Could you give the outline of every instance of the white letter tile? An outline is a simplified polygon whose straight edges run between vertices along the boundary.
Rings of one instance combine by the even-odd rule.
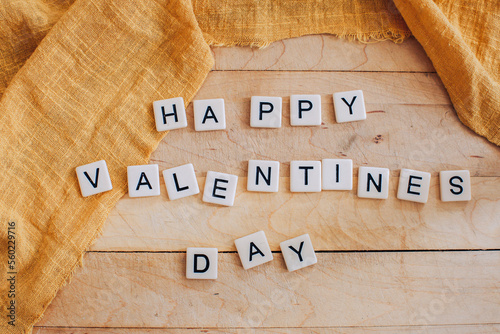
[[[321,95],[292,95],[290,98],[290,122],[292,126],[308,126],[321,125],[322,121],[321,116]]]
[[[224,99],[209,99],[207,100],[197,100],[193,101],[194,116],[195,128],[196,131],[203,131],[222,130],[226,128],[225,116]]]
[[[278,192],[279,182],[279,169],[280,165],[278,161],[250,160],[248,166],[247,191],[266,192]]]
[[[149,165],[127,166],[128,186],[129,197],[139,197],[158,196],[160,195],[160,191],[159,172],[157,164],[153,164]]]
[[[189,196],[194,195],[199,193],[199,189],[194,168],[192,164],[187,164],[169,169],[163,171],[163,175],[168,195],[170,200],[174,200]]]
[[[428,195],[430,186],[431,173],[407,169],[401,169],[398,188],[397,198],[403,200],[412,201],[422,203],[426,203],[428,199]]]
[[[183,97],[176,97],[178,98],[165,99],[167,100],[154,101],[153,104],[156,126],[157,131],[163,131],[176,129],[183,128],[187,127],[187,121]]]
[[[217,279],[218,253],[218,248],[195,248],[191,247],[187,248],[186,257],[186,277],[189,279]]]
[[[291,161],[290,166],[290,192],[320,192],[322,187],[321,180],[321,161]]]
[[[335,114],[337,123],[349,122],[362,120],[366,119],[365,102],[364,104],[363,92],[360,90],[354,90],[356,91],[351,91],[334,93],[333,95]]]
[[[280,247],[288,270],[290,272],[312,265],[317,263],[317,259],[308,233],[280,243]]]
[[[246,270],[270,261],[274,259],[268,243],[264,231],[260,231],[235,240],[235,244],[241,261],[244,269]]]
[[[238,178],[238,176],[229,174],[208,171],[207,173],[204,190],[203,199],[204,202],[217,204],[227,206],[233,206],[235,197]]]
[[[384,199],[388,199],[389,183],[389,169],[385,168],[367,167],[359,167],[358,180],[358,197],[365,198]]]
[[[353,164],[351,159],[322,159],[322,190],[352,190],[353,170]]]
[[[264,128],[281,128],[282,112],[282,97],[277,97],[251,96],[251,110],[250,123],[251,127]]]
[[[77,177],[78,179],[81,191],[83,197],[87,197],[96,194],[108,191],[112,189],[112,185],[106,163],[103,159],[89,164],[80,166],[76,168]]]
[[[471,189],[470,172],[467,170],[458,170],[454,171],[440,171],[440,184],[441,200],[445,202],[456,201],[471,201]]]

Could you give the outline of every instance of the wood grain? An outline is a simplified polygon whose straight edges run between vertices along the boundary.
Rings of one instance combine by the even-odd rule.
[[[281,180],[279,193],[259,193],[246,191],[246,178],[239,178],[235,207],[224,207],[201,202],[202,194],[169,202],[163,183],[161,196],[139,199],[125,196],[112,211],[105,226],[103,234],[91,248],[92,251],[184,251],[188,247],[217,247],[221,251],[234,251],[234,239],[263,229],[273,250],[278,250],[280,242],[308,232],[316,250],[390,250],[433,249],[471,249],[500,248],[500,225],[497,220],[500,215],[500,177],[472,177],[473,199],[469,202],[441,202],[439,198],[439,184],[437,176],[432,178],[428,204],[422,204],[396,199],[398,176],[390,179],[390,197],[386,200],[362,199],[356,196],[357,177],[354,181],[354,191],[324,191],[320,193],[290,193],[288,177]],[[198,182],[203,193],[204,178],[199,178]]]
[[[500,311],[500,251],[463,252],[318,253],[318,264],[292,273],[287,272],[280,253],[276,253],[273,262],[246,271],[242,268],[236,253],[219,253],[219,277],[216,281],[185,280],[185,254],[169,253],[87,253],[84,267],[75,274],[71,283],[62,289],[47,310],[39,326],[108,327],[162,327],[167,328],[244,327],[305,327],[410,325],[485,324],[498,323]]]
[[[401,44],[396,44],[390,41],[366,44],[339,39],[333,36],[325,35],[312,35],[275,42],[265,49],[259,49],[247,47],[238,47],[230,48],[218,47],[212,48],[215,60],[214,70],[220,71],[237,70],[259,70],[276,71],[285,70],[328,71],[332,70],[339,71],[429,72],[436,72],[420,44],[413,37]]]
[[[194,132],[192,105],[187,108],[189,128],[170,132],[151,156],[151,163],[158,163],[161,170],[191,162],[195,168],[202,191],[206,172],[210,170],[235,174],[240,176],[235,206],[230,208],[202,203],[200,195],[173,201],[167,199],[163,182],[161,196],[138,199],[125,196],[111,213],[101,236],[84,259],[84,267],[76,271],[71,283],[61,290],[33,332],[37,334],[73,334],[242,333],[499,333],[500,295],[500,150],[462,125],[458,119],[444,87],[420,45],[412,38],[402,44],[387,42],[369,44],[353,43],[322,34],[279,41],[262,50],[247,48],[213,48],[215,67],[194,99],[225,98],[227,131]],[[293,194],[289,192],[289,161],[294,160],[320,160],[326,158],[353,158],[356,173],[359,165],[391,168],[390,195],[388,200],[359,199],[355,191],[326,191],[316,194]],[[293,273],[287,272],[280,253],[275,253],[275,261],[247,271],[243,270],[233,246],[234,239],[264,229],[273,250],[277,251],[279,242],[309,232],[318,257],[318,264]],[[204,282],[185,279],[185,250],[187,246],[216,247],[225,252],[219,255],[219,280]],[[275,194],[246,192],[247,161],[251,159],[276,160],[281,162],[280,192]],[[283,96],[283,127],[279,129],[254,129],[249,126],[250,99],[252,95]],[[400,167],[432,172],[429,202],[425,205],[397,200],[396,191]],[[472,202],[443,203],[439,200],[438,171],[468,168],[472,176]],[[290,127],[289,122],[289,95],[310,93],[322,95],[322,125],[317,127]],[[363,89],[368,115],[366,121],[340,124],[335,122],[332,99],[333,92]]]
[[[160,328],[154,329],[150,328],[146,329],[128,328],[62,328],[36,327],[33,332],[35,334],[158,334],[167,332],[173,334],[188,333],[186,334],[207,333],[212,333],[223,334],[227,333],[244,334],[256,333],[277,334],[284,333],[297,334],[301,333],[310,334],[323,334],[332,333],[336,334],[365,333],[384,333],[388,334],[407,333],[455,334],[477,334],[500,333],[500,325],[490,324],[484,325],[445,325],[431,326],[393,326],[387,327],[383,326],[375,327],[366,326],[344,327],[325,327],[303,328],[202,328],[198,329],[188,328]]]
[[[433,74],[407,73],[323,73],[281,72],[273,73],[251,72],[212,72],[197,95],[198,99],[221,97],[225,98],[227,130],[223,131],[194,132],[192,106],[188,106],[188,128],[171,131],[151,156],[151,162],[159,164],[161,170],[192,162],[199,176],[204,176],[208,169],[242,176],[246,175],[247,161],[251,159],[274,160],[282,162],[282,175],[288,175],[288,161],[293,160],[320,160],[324,158],[351,158],[356,166],[363,165],[386,167],[392,169],[409,168],[436,173],[442,170],[469,169],[474,176],[499,176],[500,149],[474,133],[460,123],[438,78]],[[278,129],[258,129],[249,127],[250,99],[252,95],[284,96],[283,127]],[[292,127],[289,123],[289,94],[312,93],[322,94],[322,113],[323,125],[314,127]],[[363,89],[367,106],[368,115],[365,121],[336,124],[333,110],[332,93],[336,91],[358,89]]]

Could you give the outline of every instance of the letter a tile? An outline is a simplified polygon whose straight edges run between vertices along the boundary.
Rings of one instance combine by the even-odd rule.
[[[206,100],[197,100],[193,101],[195,131],[205,131],[222,130],[226,128],[224,99],[208,99]]]
[[[268,243],[264,231],[260,231],[235,240],[235,244],[241,261],[244,269],[246,270],[273,260],[273,256]]]
[[[127,166],[128,186],[129,197],[138,197],[159,196],[160,192],[159,173],[157,164],[153,164],[149,165]]]

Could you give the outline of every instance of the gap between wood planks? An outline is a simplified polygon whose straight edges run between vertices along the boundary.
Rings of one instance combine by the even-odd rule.
[[[491,249],[421,249],[399,250],[315,250],[316,253],[400,253],[441,252],[495,252],[500,251],[500,249],[493,248]],[[182,254],[187,252],[185,251],[168,251],[164,250],[156,251],[141,251],[115,250],[111,251],[103,250],[91,250],[86,253],[147,253]],[[237,254],[237,251],[218,251],[218,253],[227,254]],[[281,253],[281,251],[270,251],[276,254]]]
[[[253,69],[245,70],[237,69],[221,70],[215,69],[217,70],[211,70],[211,72],[307,72],[318,72],[337,73],[335,72],[344,73],[346,72],[351,73],[393,73],[416,74],[437,74],[437,71],[391,71],[369,70],[358,70],[354,71],[350,70],[309,70],[303,69],[281,70],[261,70]]]
[[[231,330],[250,330],[254,329],[261,330],[269,330],[273,329],[286,330],[292,330],[297,329],[301,330],[316,329],[363,329],[406,328],[412,328],[414,329],[423,328],[456,327],[479,326],[495,326],[500,325],[500,323],[477,323],[459,324],[459,325],[450,323],[450,324],[413,325],[378,325],[372,326],[322,326],[300,327],[224,327],[103,327],[95,326],[97,327],[61,326],[34,326],[34,329],[67,329],[71,330],[78,329],[89,330],[98,329],[121,330],[160,330],[164,329],[173,330],[177,329],[182,330],[190,329],[197,330],[203,329],[204,330],[214,330],[218,331]]]

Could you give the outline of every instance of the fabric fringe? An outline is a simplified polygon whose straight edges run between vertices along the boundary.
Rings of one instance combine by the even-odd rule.
[[[388,30],[384,31],[380,31],[363,33],[345,33],[341,34],[333,33],[329,35],[350,41],[356,41],[365,44],[370,44],[389,40],[397,44],[404,42],[407,39],[412,36],[411,32],[406,30]],[[210,46],[223,47],[248,46],[254,48],[263,49],[269,46],[273,43],[282,39],[265,41],[263,40],[246,40],[246,39],[227,41],[222,41],[217,39],[212,36],[205,34],[204,36],[206,41]],[[301,37],[299,36],[293,36],[289,38]],[[315,33],[310,35],[316,35]]]

